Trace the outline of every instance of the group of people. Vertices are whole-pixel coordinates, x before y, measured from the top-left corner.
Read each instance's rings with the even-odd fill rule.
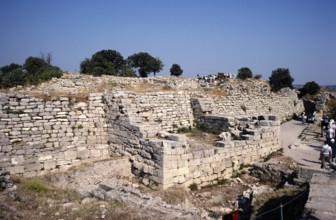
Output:
[[[321,135],[325,134],[326,138],[326,139],[323,146],[322,147],[320,155],[321,163],[321,168],[325,168],[325,163],[328,162],[331,166],[331,162],[335,162],[336,156],[336,145],[335,141],[336,125],[333,119],[329,120],[328,116],[323,116],[321,120]]]
[[[305,125],[307,121],[309,123],[314,123],[315,121],[315,116],[316,112],[314,111],[313,113],[309,113],[307,114],[304,112],[302,112],[301,117],[303,125]]]
[[[227,73],[219,73],[217,74],[213,74],[215,75],[209,74],[210,75],[200,76],[201,75],[197,74],[197,80],[200,82],[212,83],[216,83],[221,81],[227,78],[236,78],[235,74]]]

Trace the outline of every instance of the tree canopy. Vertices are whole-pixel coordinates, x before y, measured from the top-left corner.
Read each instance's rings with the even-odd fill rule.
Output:
[[[244,80],[248,78],[252,78],[253,76],[252,71],[247,67],[243,67],[239,69],[238,72],[237,76],[236,78]]]
[[[300,90],[301,94],[300,95],[302,96],[308,93],[308,94],[313,95],[317,94],[320,90],[320,86],[314,81],[310,81],[312,82],[307,82]]]
[[[293,87],[292,83],[294,80],[291,76],[289,69],[285,68],[278,68],[275,70],[273,70],[271,76],[269,77],[269,81],[271,88],[272,91],[276,92],[283,88],[288,87],[292,89]]]
[[[91,59],[87,58],[83,60],[80,64],[80,72],[86,74],[88,74],[96,76],[100,76],[104,74],[106,75],[125,76],[132,76],[134,75],[134,71],[133,71],[128,67],[126,62],[123,57],[118,51],[114,50],[101,50],[92,55]]]
[[[20,85],[33,84],[37,84],[41,82],[49,80],[53,78],[58,78],[62,76],[62,72],[60,68],[52,65],[48,63],[43,59],[38,57],[28,57],[23,65],[15,64],[13,63],[9,65],[4,66],[0,68],[1,73],[0,76],[0,88],[7,88],[14,87]],[[51,60],[51,55],[49,55],[49,63]]]
[[[21,69],[22,67],[21,65],[13,63],[9,64],[11,65],[7,65],[0,68],[1,74],[5,74],[10,73],[17,69]]]
[[[35,77],[42,73],[42,72],[52,66],[50,65],[43,60],[42,58],[36,57],[28,57],[25,61],[23,67],[28,73],[30,75],[33,77]]]
[[[153,73],[155,77],[156,73],[161,71],[163,67],[163,65],[160,59],[152,57],[151,55],[145,52],[139,52],[128,57],[127,60],[129,65],[134,68],[138,68],[138,72],[140,77],[149,77],[147,76],[151,73]]]
[[[181,76],[183,72],[183,71],[180,66],[181,65],[175,64],[174,63],[170,69],[170,72],[172,76]]]

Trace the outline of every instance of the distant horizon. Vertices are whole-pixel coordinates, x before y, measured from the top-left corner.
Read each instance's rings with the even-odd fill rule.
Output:
[[[336,32],[336,1],[332,0],[284,0],[280,1],[258,0],[253,1],[243,0],[215,0],[206,2],[186,0],[182,1],[126,0],[121,1],[111,0],[54,1],[34,0],[23,1],[17,0],[1,0],[0,24],[3,29],[0,39],[0,66],[8,65],[12,63],[22,64],[30,56],[39,57],[41,52],[46,53],[51,52],[53,57],[52,64],[69,73],[79,72],[81,61],[104,49],[116,50],[125,58],[137,52],[147,52],[154,57],[159,57],[165,66],[158,75],[169,77],[172,64],[179,64],[183,70],[183,78],[196,78],[197,74],[204,75],[221,72],[236,74],[241,67],[249,67],[255,75],[260,74],[264,80],[268,80],[273,70],[280,68],[288,68],[294,80],[293,84],[304,84],[313,80],[320,85],[336,84],[335,70]]]

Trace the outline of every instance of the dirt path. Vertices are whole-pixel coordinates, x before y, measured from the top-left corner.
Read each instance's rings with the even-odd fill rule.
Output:
[[[320,164],[319,155],[322,144],[324,139],[320,135],[319,129],[318,125],[310,124],[303,125],[301,121],[292,120],[282,124],[280,128],[281,134],[281,145],[284,150],[284,155],[290,157],[296,161],[300,165],[305,166],[316,169],[320,169]]]

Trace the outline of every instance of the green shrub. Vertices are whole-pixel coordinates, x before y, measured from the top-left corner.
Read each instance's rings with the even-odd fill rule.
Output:
[[[252,78],[253,74],[251,70],[247,67],[243,67],[239,69],[237,75],[238,76],[235,78],[240,79],[244,80],[248,78]]]
[[[48,185],[41,181],[42,180],[36,179],[29,179],[23,183],[28,190],[39,193],[47,192],[49,189]]]
[[[315,94],[319,93],[320,89],[320,86],[314,81],[310,81],[312,82],[308,82],[299,90],[300,92],[300,97],[301,97],[307,94],[307,93],[311,95],[315,95]]]
[[[6,112],[8,114],[23,114],[24,112],[25,111],[21,109],[15,110],[14,110],[9,107],[8,108],[4,108],[4,112]]]
[[[271,88],[272,91],[275,92],[279,91],[280,89],[288,87],[292,89],[293,87],[292,83],[294,80],[291,75],[289,69],[285,68],[278,68],[275,70],[273,70],[271,76],[269,77],[269,81]]]
[[[28,77],[27,73],[20,69],[17,69],[12,72],[4,74],[1,75],[1,81],[0,79],[1,84],[1,88],[9,88],[14,87],[20,85],[25,85],[28,78]]]
[[[23,65],[15,64],[11,64],[6,66],[0,67],[0,87],[5,89],[18,86],[20,85],[23,86],[31,84],[37,84],[41,82],[49,80],[53,78],[59,78],[63,75],[61,69],[55,66],[50,65],[50,61],[42,59],[44,58],[32,57],[28,57]]]
[[[191,128],[183,127],[182,127],[178,129],[178,133],[187,133],[191,131]]]
[[[62,72],[56,69],[48,69],[44,71],[39,75],[38,74],[37,80],[38,82],[42,82],[50,80],[53,78],[60,78],[62,76]]]

